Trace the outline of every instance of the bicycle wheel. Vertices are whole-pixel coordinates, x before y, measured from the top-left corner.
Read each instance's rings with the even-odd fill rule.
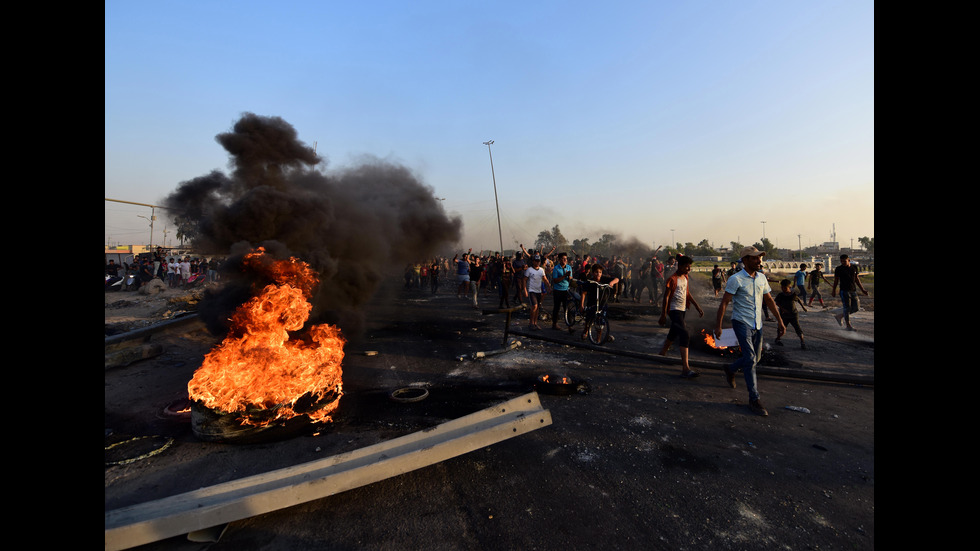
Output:
[[[564,316],[565,322],[568,327],[571,328],[576,325],[579,320],[578,309],[575,304],[568,304],[565,309]]]
[[[609,334],[609,324],[607,319],[602,316],[598,316],[593,322],[588,331],[588,335],[589,339],[593,344],[600,345],[604,344],[608,340]]]

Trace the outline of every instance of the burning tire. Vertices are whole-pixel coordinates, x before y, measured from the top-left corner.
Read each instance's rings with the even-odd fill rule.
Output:
[[[191,401],[191,421],[193,434],[202,441],[243,444],[264,443],[293,437],[315,431],[319,427],[308,416],[302,415],[285,419],[274,419],[278,408],[272,408],[241,413],[228,413],[214,410],[195,401]],[[249,422],[242,422],[246,417]]]
[[[603,317],[599,317],[589,326],[588,335],[589,339],[593,344],[600,345],[604,344],[609,338],[609,322]]]
[[[535,381],[535,390],[542,393],[555,395],[586,394],[590,393],[591,389],[590,385],[586,381],[573,379],[568,377],[557,376],[552,374],[540,375]]]
[[[330,422],[342,395],[342,364],[345,340],[338,327],[327,324],[306,325],[313,307],[309,300],[318,281],[317,275],[308,264],[293,258],[286,260],[272,258],[261,247],[244,256],[242,265],[271,281],[252,297],[238,306],[229,320],[229,331],[224,340],[207,354],[188,385],[188,396],[192,401],[191,420],[194,433],[203,440],[246,442],[256,438],[276,437]]]

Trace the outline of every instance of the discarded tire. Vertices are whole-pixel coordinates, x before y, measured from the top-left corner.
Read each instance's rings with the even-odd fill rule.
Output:
[[[392,400],[401,403],[411,403],[423,400],[427,397],[429,393],[427,389],[419,387],[405,387],[392,392],[390,396]]]

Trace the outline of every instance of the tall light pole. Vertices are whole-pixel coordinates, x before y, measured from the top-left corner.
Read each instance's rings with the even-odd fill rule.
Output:
[[[156,215],[151,213],[151,217],[147,217],[142,215],[137,215],[137,217],[143,218],[149,221],[150,231],[150,247],[152,250],[153,233],[154,223],[156,219]]]
[[[763,230],[763,239],[767,238],[766,237],[765,228],[766,221],[761,221]]]
[[[493,183],[495,199],[498,224],[498,236],[500,244],[500,254],[504,255],[504,249],[502,239],[502,228],[500,219],[499,202],[497,195],[497,190],[495,180],[495,176],[493,167],[491,146],[494,142],[494,140],[490,140],[482,144],[487,145],[490,161]]]

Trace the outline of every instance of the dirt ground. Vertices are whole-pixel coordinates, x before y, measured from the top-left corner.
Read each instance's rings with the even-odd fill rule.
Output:
[[[809,349],[803,351],[792,333],[767,356],[771,365],[760,367],[759,387],[771,416],[752,415],[741,377],[733,391],[725,383],[721,368],[728,360],[692,344],[691,360],[701,377],[681,380],[675,349],[662,361],[629,353],[656,355],[666,334],[655,306],[626,303],[610,305],[614,340],[599,351],[579,347],[577,336],[560,330],[526,331],[526,319],[514,320],[518,349],[485,359],[459,361],[461,354],[501,348],[504,322],[502,315],[484,315],[445,287],[437,294],[405,289],[394,279],[369,307],[369,322],[363,334],[349,335],[344,364],[344,395],[335,422],[320,433],[249,445],[201,442],[187,424],[162,413],[171,402],[186,396],[186,384],[216,340],[197,324],[151,337],[163,350],[156,356],[105,372],[106,465],[105,511],[322,458],[428,428],[533,390],[540,374],[568,376],[588,383],[589,393],[566,396],[540,395],[554,422],[551,426],[421,469],[323,499],[229,524],[218,543],[194,543],[181,536],[142,546],[146,549],[544,549],[637,547],[660,549],[874,549],[874,298],[853,319],[857,332],[844,332],[832,318],[836,302],[800,316]],[[197,296],[169,289],[153,298],[126,292],[106,293],[106,334],[167,319],[194,308]],[[125,454],[130,437],[156,437],[137,442],[171,442],[162,452],[131,463],[109,465],[108,460]],[[706,319],[687,318],[694,331],[710,327],[719,301],[704,285],[695,291]],[[430,397],[415,404],[394,403],[388,394],[407,385],[426,387]],[[497,298],[484,294],[480,305],[494,307]],[[766,325],[766,343],[775,335],[775,325]]]

